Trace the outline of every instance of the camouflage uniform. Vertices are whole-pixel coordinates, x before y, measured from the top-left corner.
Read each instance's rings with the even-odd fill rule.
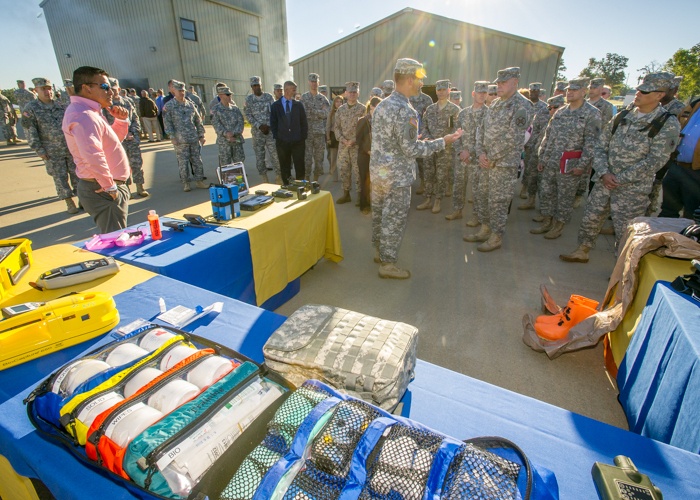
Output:
[[[244,119],[241,111],[236,105],[232,104],[226,108],[223,103],[219,102],[211,108],[211,123],[217,134],[217,142],[219,154],[219,165],[228,165],[232,163],[244,162],[245,158],[243,146],[244,140],[242,133],[244,128]],[[232,132],[234,135],[233,141],[229,141],[225,134],[227,132]]]
[[[426,108],[433,104],[432,98],[421,91],[418,95],[409,97],[409,101],[411,105],[415,110],[418,116],[419,126],[419,131],[422,127],[423,118]],[[416,158],[418,169],[418,174],[421,181],[424,181],[424,158]]]
[[[620,124],[612,136],[612,122],[608,123],[603,132],[603,142],[604,154],[594,164],[597,179],[608,173],[615,175],[620,186],[608,191],[601,181],[596,183],[590,195],[584,216],[579,229],[578,238],[579,244],[592,248],[605,220],[611,214],[615,231],[616,246],[625,232],[628,224],[634,218],[643,215],[649,203],[649,195],[655,174],[666,162],[678,143],[680,125],[675,117],[669,118],[658,134],[652,140],[648,136],[648,130],[644,130],[654,119],[661,116],[665,111],[660,105],[653,111],[640,117],[637,107],[626,116],[626,124]]]
[[[199,114],[203,121],[205,117],[205,109],[203,103],[201,99],[197,94],[187,91],[186,94],[186,98],[192,101],[195,105]]]
[[[588,177],[594,160],[600,153],[601,117],[596,108],[584,101],[580,108],[571,110],[568,104],[559,109],[553,116],[546,129],[539,150],[539,163],[543,165],[542,177],[539,188],[541,214],[546,217],[552,217],[558,222],[568,223],[571,218],[574,200],[581,176],[560,173],[560,161],[563,153],[569,151],[582,151],[581,158],[568,160],[568,168],[584,169],[583,177]]]
[[[16,130],[16,115],[13,107],[11,103],[4,95],[0,94],[0,114],[2,117],[2,121],[4,138],[8,143],[16,139],[17,139]]]
[[[529,196],[536,195],[538,188],[538,172],[537,168],[538,158],[538,148],[550,118],[547,103],[543,101],[539,100],[533,106],[534,117],[532,123],[531,135],[524,148],[524,153],[525,169],[523,174],[522,183],[527,190]]]
[[[251,129],[258,173],[262,175],[266,174],[266,164],[273,168],[277,176],[281,176],[279,161],[276,149],[275,141],[271,132],[265,134],[258,128],[262,125],[270,126],[270,110],[271,106],[274,102],[273,96],[267,92],[258,97],[252,93],[246,96],[245,103],[245,116],[251,125]]]
[[[612,118],[613,114],[613,105],[601,97],[596,102],[588,102],[600,111],[602,120],[602,127],[605,127]],[[584,196],[588,191],[590,183],[590,174],[581,176],[577,193],[578,196]],[[591,81],[591,86],[593,83],[596,79],[595,79]]]
[[[474,213],[479,214],[484,212],[479,208],[478,189],[479,175],[478,156],[476,152],[476,131],[483,126],[484,119],[488,111],[488,106],[484,105],[475,110],[473,105],[466,108],[459,113],[457,120],[458,128],[462,128],[464,135],[453,144],[457,155],[465,150],[469,152],[469,161],[465,163],[458,159],[455,168],[453,196],[453,208],[460,211],[464,209],[466,194],[467,178],[472,187],[474,208]]]
[[[32,92],[26,89],[18,89],[20,88],[14,90],[15,98],[20,108],[20,112],[23,112],[26,105],[34,100],[37,100],[37,96]]]
[[[517,176],[523,150],[524,136],[532,118],[532,103],[517,91],[507,100],[499,98],[493,101],[485,117],[483,127],[477,131],[477,155],[485,154],[489,163],[489,168],[481,169],[479,175],[479,193],[474,195],[480,197],[479,204],[482,209],[479,219],[490,228],[492,233],[500,237],[504,233],[510,203],[512,199],[517,181]]]
[[[129,123],[128,131],[134,137],[130,140],[127,136],[121,143],[127,155],[132,172],[132,179],[135,184],[144,184],[143,165],[142,154],[140,148],[140,134],[141,130],[139,118],[132,100],[120,96],[113,98],[113,103],[126,109],[129,113],[127,119]],[[114,118],[110,113],[103,109],[103,114],[110,125],[114,122]]]
[[[360,191],[359,178],[359,172],[357,160],[358,149],[357,145],[347,146],[341,140],[347,140],[355,142],[356,136],[357,122],[365,114],[365,107],[358,102],[353,107],[347,103],[343,104],[336,112],[334,124],[334,131],[336,138],[339,142],[337,163],[342,182],[343,191],[350,191],[352,183],[352,179],[353,175],[355,179],[355,189],[359,196]]]
[[[323,174],[323,164],[324,154],[326,147],[326,137],[325,133],[326,123],[330,109],[330,104],[327,98],[318,92],[315,96],[310,91],[304,93],[301,98],[307,118],[308,124],[308,135],[305,144],[306,151],[305,156],[305,171],[306,179],[310,181],[312,170],[312,161],[314,165],[313,173],[315,181],[319,176]]]
[[[165,104],[162,111],[165,132],[174,142],[174,147],[178,163],[180,179],[183,184],[188,183],[190,176],[190,162],[194,168],[194,181],[201,181],[204,175],[199,140],[204,137],[205,131],[199,114],[194,103],[187,99],[180,103],[177,99],[172,99]]]
[[[47,173],[53,178],[58,197],[62,200],[68,199],[74,196],[78,181],[75,171],[76,167],[72,155],[68,149],[62,129],[62,123],[66,107],[61,103],[55,100],[48,104],[44,104],[41,100],[35,99],[25,104],[22,116],[22,125],[26,133],[29,146],[35,151],[38,156],[48,156],[44,161]]]
[[[675,98],[664,106],[667,112],[677,117],[682,110],[686,106],[682,102]]]
[[[380,259],[384,263],[395,263],[398,258],[398,253],[405,231],[411,198],[411,185],[415,179],[415,157],[419,156],[426,157],[445,149],[445,143],[442,138],[430,141],[421,141],[417,140],[418,130],[418,122],[415,111],[411,106],[407,97],[398,92],[393,92],[389,97],[378,104],[372,119],[373,125],[372,144],[370,160],[370,174],[372,181],[372,242],[379,250]]]
[[[432,197],[440,199],[445,193],[447,189],[450,166],[453,162],[453,149],[451,145],[429,157],[424,161],[425,191],[426,197]],[[423,118],[421,134],[424,139],[430,140],[445,136],[454,132],[460,108],[448,100],[443,108],[439,108],[439,103],[431,104],[426,110]]]

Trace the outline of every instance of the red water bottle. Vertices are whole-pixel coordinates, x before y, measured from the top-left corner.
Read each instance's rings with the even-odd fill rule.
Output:
[[[162,238],[162,233],[159,218],[154,209],[149,211],[148,219],[150,227],[151,237],[154,240],[158,240]]]

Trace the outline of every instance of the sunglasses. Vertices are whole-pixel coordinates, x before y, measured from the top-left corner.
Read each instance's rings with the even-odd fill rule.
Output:
[[[106,91],[110,91],[111,89],[110,85],[107,83],[87,83],[88,86],[93,85],[99,86],[102,90]]]
[[[646,91],[638,90],[641,94],[646,95],[647,95],[654,92],[662,92],[660,91]]]
[[[557,109],[560,107],[558,106],[548,106],[548,110]]]

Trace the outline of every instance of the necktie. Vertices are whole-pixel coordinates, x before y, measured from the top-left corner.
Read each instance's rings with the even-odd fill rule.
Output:
[[[289,114],[291,111],[290,106],[291,108],[291,104],[289,100],[286,100],[286,114]]]

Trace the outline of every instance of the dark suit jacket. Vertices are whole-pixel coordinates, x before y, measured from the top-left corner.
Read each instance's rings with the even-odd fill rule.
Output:
[[[282,97],[271,105],[270,127],[274,138],[286,142],[292,142],[305,141],[308,134],[308,126],[306,114],[303,105],[298,101],[291,100],[291,107],[290,120],[287,119],[282,102]]]

